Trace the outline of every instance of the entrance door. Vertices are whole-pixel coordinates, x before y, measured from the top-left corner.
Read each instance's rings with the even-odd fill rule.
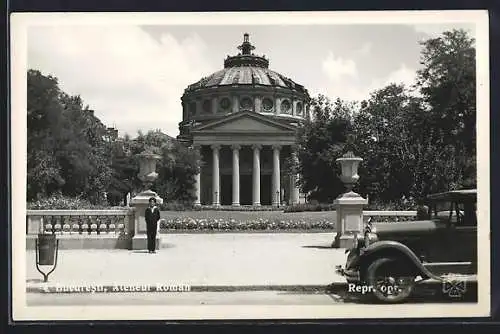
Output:
[[[271,193],[272,179],[270,174],[264,175],[266,174],[262,175],[261,176],[261,184],[260,188],[261,192],[260,199],[261,197],[261,205],[270,205],[272,204],[271,197]]]
[[[221,175],[221,181],[220,188],[221,192],[220,203],[222,205],[231,205],[232,203],[232,175]]]
[[[240,204],[243,205],[252,205],[253,197],[252,188],[253,190],[252,175],[250,174],[248,175],[241,175],[240,178]]]

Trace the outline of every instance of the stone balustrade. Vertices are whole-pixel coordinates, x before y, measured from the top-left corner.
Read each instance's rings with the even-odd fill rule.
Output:
[[[26,234],[37,234],[41,232],[48,234],[78,234],[82,235],[89,234],[129,234],[132,232],[130,227],[133,227],[133,211],[127,209],[123,210],[27,210],[26,221]]]
[[[126,240],[130,239],[134,234],[134,211],[131,209],[123,209],[121,210],[27,210],[26,217],[26,231],[28,243],[28,248],[33,248],[33,241],[39,233],[50,234],[55,234],[63,238],[63,248],[107,248],[111,247],[116,248],[128,248]]]
[[[27,249],[34,249],[36,236],[40,233],[56,234],[61,243],[61,249],[73,249],[112,248],[131,249],[131,240],[134,235],[134,209],[122,209],[120,210],[27,210],[26,219]],[[164,227],[176,221],[182,230],[189,229],[188,222],[195,223],[201,226],[205,223],[209,225],[207,215],[217,222],[217,226],[221,225],[221,230],[235,230],[223,226],[236,224],[245,225],[245,231],[252,230],[251,226],[255,225],[256,220],[261,224],[267,220],[271,226],[274,221],[289,226],[284,230],[293,229],[308,231],[302,227],[312,224],[315,230],[336,228],[336,224],[332,220],[335,211],[325,212],[307,212],[307,223],[301,222],[295,213],[284,213],[270,206],[268,212],[256,211],[246,211],[242,214],[227,212],[223,214],[221,211],[201,212],[196,211],[171,213],[166,220],[164,216],[159,223],[160,233],[173,233]],[[372,217],[374,222],[385,222],[410,221],[416,219],[416,211],[363,211],[365,221]],[[210,227],[211,232],[220,230],[219,228]]]

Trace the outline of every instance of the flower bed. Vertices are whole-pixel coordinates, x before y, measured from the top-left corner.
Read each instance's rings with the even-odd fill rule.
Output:
[[[184,211],[180,212],[164,211],[161,214],[160,228],[161,232],[248,232],[334,232],[336,229],[336,213],[331,211],[309,212],[296,212],[286,213],[282,211],[262,211],[258,212],[244,211]],[[403,221],[414,220],[416,217],[408,216],[373,216],[373,222],[399,222]],[[365,216],[365,222],[369,217]]]
[[[260,218],[248,220],[237,220],[233,218],[228,219],[218,218],[202,218],[176,217],[178,218],[162,219],[160,222],[160,230],[165,232],[170,231],[178,232],[179,231],[219,232],[239,232],[262,231],[335,231],[335,222],[331,220],[318,220],[314,221],[300,220],[297,221],[288,219],[272,219]]]

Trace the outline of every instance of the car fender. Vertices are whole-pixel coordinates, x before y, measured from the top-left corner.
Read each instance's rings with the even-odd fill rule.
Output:
[[[377,255],[383,256],[388,253],[391,254],[396,254],[402,257],[407,260],[414,265],[421,275],[425,276],[425,278],[431,278],[441,280],[440,277],[433,274],[426,268],[424,266],[419,259],[412,250],[405,245],[399,242],[395,241],[380,241],[370,245],[366,248],[361,250],[358,257],[351,263],[350,267],[357,265],[361,265],[364,261],[370,258],[377,257]]]

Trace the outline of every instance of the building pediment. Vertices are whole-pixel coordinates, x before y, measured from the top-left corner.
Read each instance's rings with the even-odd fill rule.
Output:
[[[194,127],[192,130],[193,133],[200,133],[213,132],[222,133],[227,132],[232,133],[236,132],[241,133],[257,133],[261,132],[266,133],[274,133],[293,132],[297,129],[294,126],[280,122],[267,116],[251,112],[242,112],[233,114],[228,117]]]

